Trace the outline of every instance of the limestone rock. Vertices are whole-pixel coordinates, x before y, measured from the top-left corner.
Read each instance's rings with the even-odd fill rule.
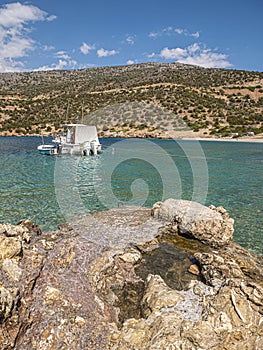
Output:
[[[54,301],[58,301],[62,299],[62,294],[60,290],[56,288],[49,286],[47,286],[45,292],[44,296],[45,298],[45,302],[49,303],[53,303]]]
[[[199,275],[200,273],[200,271],[197,265],[195,264],[191,264],[188,270],[188,271],[194,275]]]
[[[18,261],[14,259],[4,259],[2,264],[2,268],[4,272],[8,275],[8,278],[16,282],[18,282],[20,279],[23,272],[23,271],[18,265]]]
[[[24,234],[22,233],[28,232],[28,229],[22,225],[17,225],[5,224],[1,224],[0,227],[0,234],[5,234],[5,236],[10,237],[21,236]]]
[[[17,237],[10,237],[0,236],[0,261],[4,259],[8,258],[8,259],[16,257],[20,255],[22,251],[22,246],[21,239]]]
[[[141,258],[142,257],[140,252],[136,249],[132,249],[119,256],[123,261],[129,263],[134,264],[140,260]]]
[[[221,207],[217,208],[213,207],[208,208],[198,203],[185,200],[168,199],[163,202],[158,202],[153,206],[152,211],[153,217],[164,220],[171,223],[178,228],[179,234],[191,236],[207,244],[214,246],[222,246],[228,244],[232,239],[234,228],[234,220],[230,218],[225,209]]]
[[[42,233],[42,232],[41,228],[32,221],[28,219],[23,219],[25,220],[21,220],[18,224],[18,226],[22,227],[25,231],[26,230],[32,234],[33,232],[36,235],[41,235]]]
[[[0,285],[0,322],[4,319],[6,319],[10,314],[12,310],[14,303],[14,298],[11,292],[6,288]]]
[[[145,313],[146,315],[150,309],[152,313],[155,312],[166,309],[170,309],[175,308],[177,303],[183,300],[182,296],[179,292],[168,287],[160,276],[156,275],[149,275],[147,279],[147,286],[143,297],[142,302],[145,306]]]

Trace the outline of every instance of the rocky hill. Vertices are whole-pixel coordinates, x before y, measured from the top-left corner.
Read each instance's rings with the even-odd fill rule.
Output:
[[[118,136],[132,135],[133,131],[140,134],[149,132],[158,135],[165,132],[170,134],[175,130],[184,130],[189,128],[201,136],[217,135],[227,136],[237,132],[241,134],[252,132],[259,134],[263,132],[263,73],[244,71],[220,69],[210,69],[176,63],[167,64],[161,63],[145,63],[137,65],[106,67],[79,70],[13,73],[0,73],[0,131],[1,135],[16,134],[36,134],[58,130],[65,121],[75,121],[77,116],[84,116],[85,122],[96,124],[99,130],[107,135]]]

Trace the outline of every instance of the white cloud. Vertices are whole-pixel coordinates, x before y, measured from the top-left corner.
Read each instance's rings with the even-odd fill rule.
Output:
[[[227,60],[227,55],[209,51],[206,52],[201,52],[198,55],[185,57],[185,58],[180,60],[181,63],[196,65],[203,67],[210,68],[223,68],[232,67],[231,63]]]
[[[155,38],[160,37],[164,35],[166,36],[170,36],[178,34],[179,35],[183,35],[187,37],[190,37],[199,38],[200,34],[200,32],[190,33],[187,29],[181,28],[175,28],[171,26],[167,27],[162,29],[162,30],[155,32],[151,32],[147,35],[151,38]]]
[[[58,58],[58,60],[56,63],[52,63],[52,64],[48,66],[49,65],[42,66],[34,70],[37,71],[58,70],[61,69],[71,69],[80,68],[78,67],[77,66],[77,62],[68,55],[67,52],[63,51],[59,51],[54,54],[55,59],[56,58]]]
[[[57,63],[54,63],[49,66],[45,65],[46,66],[42,66],[34,70],[37,71],[41,71],[56,70],[67,69],[71,69],[76,68],[76,64],[78,63],[70,58],[68,59],[59,59]]]
[[[133,45],[135,42],[135,36],[130,35],[126,37],[126,41],[129,45]]]
[[[189,35],[196,38],[199,38],[200,34],[198,31]]]
[[[58,16],[53,15],[49,16],[45,19],[50,22],[51,21],[55,20],[57,17]]]
[[[55,19],[55,16],[50,16],[44,11],[35,6],[23,4],[16,2],[17,3],[4,4],[0,10],[0,72],[17,71],[23,69],[23,62],[18,60],[28,55],[28,52],[34,50],[37,44],[33,39],[29,37],[30,30],[29,23],[40,21],[50,21]]]
[[[185,49],[179,48],[170,49],[166,47],[167,48],[162,49],[160,56],[165,59],[169,60],[173,59],[178,60],[186,56],[187,52]]]
[[[115,55],[119,52],[115,50],[105,50],[104,48],[100,48],[102,49],[97,50],[97,56],[101,58],[102,57],[106,57]]]
[[[55,49],[55,47],[50,45],[44,45],[43,48],[44,51],[51,51]]]
[[[90,45],[84,42],[83,43],[80,48],[80,51],[85,55],[89,54],[90,52],[90,51],[95,49],[95,45]]]
[[[25,52],[29,50],[32,50],[33,48],[34,41],[29,38],[18,37],[14,37],[9,41],[5,43],[1,43],[0,46],[1,47],[0,54],[0,60],[19,58],[25,56]]]
[[[186,29],[185,29],[178,28],[174,30],[174,32],[180,35],[182,35],[190,37],[199,38],[200,36],[200,32],[191,33]]]
[[[153,38],[155,38],[159,36],[160,34],[156,32],[150,32],[148,35],[148,37]]]
[[[192,54],[199,50],[201,50],[201,48],[198,43],[195,43],[187,47],[187,50],[190,51],[188,52]]]
[[[159,56],[167,60],[175,60],[178,62],[188,64],[197,65],[202,67],[211,68],[226,68],[231,66],[231,64],[228,60],[228,56],[224,54],[216,52],[211,49],[207,48],[201,48],[199,44],[195,43],[189,46],[184,49],[179,47],[170,49],[166,47],[162,49]]]
[[[66,60],[70,60],[71,59],[69,55],[64,51],[59,51],[56,53],[56,57]]]
[[[21,26],[27,22],[32,21],[39,21],[55,19],[47,16],[47,13],[32,5],[24,5],[18,2],[4,5],[0,10],[0,25],[7,28],[10,27],[14,27]]]
[[[153,53],[147,55],[148,58],[152,58],[156,56],[156,53],[153,52]]]
[[[133,60],[129,60],[125,63],[128,65],[131,65],[137,63]]]
[[[173,32],[173,28],[174,27],[170,26],[165,28],[161,31],[164,33],[168,35],[169,35]]]
[[[172,35],[174,30],[172,26],[167,26],[169,27],[166,27],[159,31],[155,32],[150,32],[148,35],[148,37],[155,39],[155,38],[160,37],[164,35],[168,36]]]
[[[176,33],[181,35],[182,34],[186,31],[183,29],[178,28],[176,29],[175,30]]]

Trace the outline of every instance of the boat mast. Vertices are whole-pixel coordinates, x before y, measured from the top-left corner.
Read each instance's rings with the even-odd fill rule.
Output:
[[[82,100],[82,114],[81,121],[82,125],[84,122],[83,109],[84,111],[84,100]]]

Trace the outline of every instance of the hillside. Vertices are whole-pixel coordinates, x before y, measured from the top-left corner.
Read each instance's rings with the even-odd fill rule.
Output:
[[[0,131],[1,135],[18,134],[36,134],[59,130],[65,120],[74,121],[76,115],[81,116],[84,110],[85,122],[97,125],[101,135],[132,136],[132,132],[151,133],[154,137],[166,132],[170,134],[175,130],[184,130],[188,128],[202,136],[217,135],[228,136],[235,132],[242,134],[249,132],[257,134],[263,133],[263,73],[244,71],[220,69],[210,69],[176,63],[169,64],[157,63],[146,63],[136,65],[96,68],[79,70],[13,73],[0,73]]]

